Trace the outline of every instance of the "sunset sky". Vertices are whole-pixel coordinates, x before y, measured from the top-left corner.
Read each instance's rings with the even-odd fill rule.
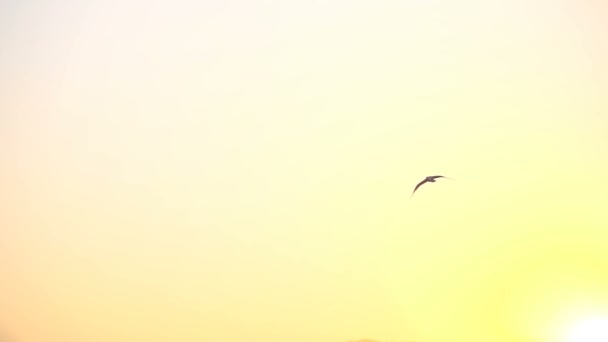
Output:
[[[599,0],[320,0],[136,1],[1,0],[0,6],[0,335],[14,342],[340,342],[368,338],[383,342],[582,342],[564,339],[569,326],[588,317],[608,317],[608,5]],[[437,174],[455,178],[424,185],[410,198],[414,186],[426,176]]]

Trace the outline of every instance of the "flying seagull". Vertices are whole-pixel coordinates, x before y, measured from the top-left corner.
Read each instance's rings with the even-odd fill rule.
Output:
[[[413,196],[413,195],[418,188],[425,183],[430,182],[436,182],[436,179],[441,178],[452,179],[447,177],[439,175],[435,175],[437,176],[427,176],[424,180],[417,184],[411,196]]]

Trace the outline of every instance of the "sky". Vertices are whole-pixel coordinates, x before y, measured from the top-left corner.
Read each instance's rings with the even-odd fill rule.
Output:
[[[608,40],[608,5],[596,0],[274,1],[270,0],[140,1],[1,0],[0,6],[0,334],[20,342],[175,341],[343,342],[367,338],[379,341],[563,342],[563,327],[582,317],[608,314],[608,181]],[[454,178],[424,185],[410,198],[414,186],[426,176],[437,174]]]

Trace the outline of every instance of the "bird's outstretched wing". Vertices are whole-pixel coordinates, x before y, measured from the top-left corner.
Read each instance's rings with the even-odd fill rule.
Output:
[[[417,184],[414,190],[413,191],[411,196],[413,196],[413,195],[418,188],[423,184],[427,182],[427,181],[425,178],[424,180]]]
[[[443,178],[449,179],[451,180],[455,180],[453,179],[452,178],[440,175],[435,175],[437,176],[431,176],[432,179]]]

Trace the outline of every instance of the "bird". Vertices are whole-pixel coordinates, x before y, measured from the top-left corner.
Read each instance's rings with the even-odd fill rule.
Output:
[[[427,176],[424,180],[417,184],[411,196],[413,196],[413,195],[419,187],[425,183],[430,182],[436,182],[436,179],[441,178],[452,179],[441,175],[437,175],[435,176]]]

